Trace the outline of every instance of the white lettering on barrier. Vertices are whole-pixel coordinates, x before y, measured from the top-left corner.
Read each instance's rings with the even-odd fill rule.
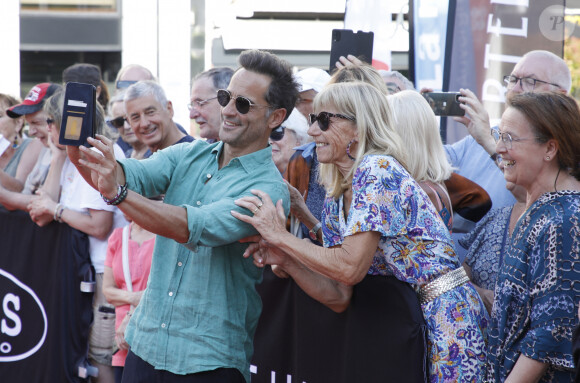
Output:
[[[250,369],[249,369],[251,374],[256,374],[258,373],[258,369],[257,366],[253,365],[250,365]],[[271,382],[272,383],[276,383],[276,373],[275,371],[271,371],[270,373],[271,377],[270,376]],[[286,383],[292,383],[292,375],[288,374],[286,379]],[[306,383],[304,380],[302,383]]]
[[[22,327],[21,320],[17,313],[11,310],[8,303],[12,303],[15,311],[20,311],[20,298],[13,294],[9,293],[4,296],[2,307],[4,315],[14,323],[14,327],[10,327],[6,319],[2,319],[0,327],[0,331],[5,334],[9,336],[14,337],[20,334]]]
[[[43,329],[42,334],[36,343],[29,349],[17,355],[1,355],[4,354],[9,354],[13,347],[7,342],[0,343],[0,362],[12,362],[25,359],[40,349],[46,339],[48,327],[47,315],[43,305],[39,298],[34,291],[11,274],[0,268],[0,277],[6,278],[30,295],[38,306],[42,318],[42,322]],[[15,311],[20,311],[20,298],[14,294],[8,293],[3,299],[3,310],[6,317],[14,322],[13,328],[3,319],[0,326],[1,331],[7,335],[12,336],[18,335],[22,329],[22,322],[20,318],[7,304],[12,303]]]

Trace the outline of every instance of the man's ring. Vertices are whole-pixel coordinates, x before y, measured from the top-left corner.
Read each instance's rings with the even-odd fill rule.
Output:
[[[252,212],[255,216],[256,213],[259,209],[259,207],[256,207]]]

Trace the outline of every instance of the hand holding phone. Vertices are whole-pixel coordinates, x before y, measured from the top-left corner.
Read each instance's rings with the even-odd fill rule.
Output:
[[[87,142],[87,137],[95,137],[96,105],[96,89],[93,85],[73,82],[66,83],[66,85],[61,126],[59,138],[60,145],[75,146],[90,146]]]
[[[440,116],[465,116],[465,110],[460,107],[460,103],[459,98],[462,95],[458,92],[427,92],[422,94],[425,98],[433,110],[435,115]]]

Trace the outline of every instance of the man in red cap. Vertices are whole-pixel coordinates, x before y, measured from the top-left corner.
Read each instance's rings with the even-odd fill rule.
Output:
[[[51,152],[49,148],[49,142],[47,116],[43,109],[43,105],[48,98],[61,89],[60,85],[49,83],[42,83],[33,86],[24,100],[21,104],[15,105],[6,110],[6,114],[12,118],[24,117],[29,127],[29,135],[35,137],[41,141],[45,147],[41,152],[35,165],[25,182],[24,187],[21,192],[7,190],[0,184],[0,204],[9,210],[27,210],[27,205],[31,200],[35,192],[43,183],[50,167],[51,159]]]

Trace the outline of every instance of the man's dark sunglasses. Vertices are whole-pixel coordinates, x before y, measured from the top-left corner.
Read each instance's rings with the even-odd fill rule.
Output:
[[[235,99],[235,104],[237,111],[241,114],[247,114],[250,110],[251,107],[259,107],[272,108],[272,106],[260,105],[253,103],[247,98],[243,96],[236,96]],[[227,90],[221,89],[217,91],[217,98],[218,102],[222,107],[226,107],[229,103],[232,98],[231,93]]]
[[[270,140],[273,141],[278,141],[282,140],[285,134],[285,127],[281,126],[279,126],[279,127],[273,130],[270,135]]]
[[[330,122],[330,118],[333,117],[349,120],[354,122],[356,118],[340,114],[335,114],[327,112],[320,112],[318,115],[314,114],[309,115],[310,124],[313,125],[317,120],[319,126],[322,131],[326,131],[329,127]]]
[[[123,89],[127,88],[133,84],[137,83],[139,81],[130,81],[126,80],[128,81],[117,81],[116,84],[116,89]]]
[[[111,119],[106,121],[109,126],[119,129],[124,127],[124,124],[126,120],[124,117],[116,117],[118,118]]]

